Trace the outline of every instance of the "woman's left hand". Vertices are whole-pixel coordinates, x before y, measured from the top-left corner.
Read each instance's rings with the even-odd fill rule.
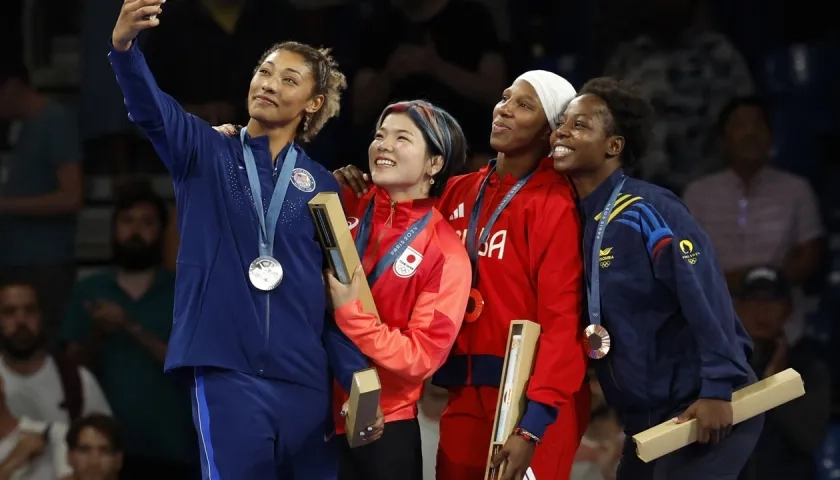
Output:
[[[385,420],[384,413],[380,405],[379,407],[378,405],[376,419],[372,425],[365,427],[359,432],[360,436],[364,438],[366,443],[375,441],[381,438],[384,432]],[[346,418],[349,412],[349,400],[342,405],[341,415]]]
[[[529,467],[534,454],[536,445],[532,442],[518,435],[513,435],[508,438],[501,450],[495,454],[491,460],[492,467],[498,469],[502,463],[506,462],[505,472],[501,480],[515,480],[524,478]]]
[[[324,273],[327,279],[330,296],[333,309],[338,309],[345,305],[358,299],[359,295],[360,285],[364,274],[361,265],[354,271],[349,284],[343,284],[337,279],[331,271]]]

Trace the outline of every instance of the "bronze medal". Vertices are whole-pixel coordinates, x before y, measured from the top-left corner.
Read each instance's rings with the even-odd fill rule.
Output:
[[[464,319],[468,323],[472,323],[476,321],[482,313],[484,305],[483,297],[477,288],[471,288]]]
[[[611,340],[609,333],[604,327],[598,324],[590,324],[584,331],[584,339],[586,343],[587,355],[593,359],[601,359],[605,357],[610,350]]]

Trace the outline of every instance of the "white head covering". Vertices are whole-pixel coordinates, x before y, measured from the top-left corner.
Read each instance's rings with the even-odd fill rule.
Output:
[[[535,90],[544,110],[552,130],[556,129],[560,117],[568,104],[577,94],[575,88],[566,80],[562,77],[554,73],[543,70],[531,70],[520,75],[516,80],[523,80],[531,84]]]

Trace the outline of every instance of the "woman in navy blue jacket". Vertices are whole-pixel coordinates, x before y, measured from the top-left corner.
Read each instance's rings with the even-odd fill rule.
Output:
[[[733,426],[731,399],[732,392],[757,380],[747,361],[753,347],[734,311],[727,287],[710,241],[678,197],[667,190],[627,176],[625,170],[634,167],[645,152],[651,133],[652,109],[648,101],[613,78],[591,79],[567,108],[551,138],[555,171],[569,175],[578,193],[584,231],[583,245],[589,316],[585,333],[589,352],[608,404],[617,410],[627,435],[618,473],[618,479],[736,479],[762,431],[763,415]],[[631,436],[664,421],[684,422],[694,418],[698,421],[698,442],[647,464],[637,458]]]

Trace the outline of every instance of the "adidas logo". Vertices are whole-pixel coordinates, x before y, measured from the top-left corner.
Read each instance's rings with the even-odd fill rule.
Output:
[[[450,216],[448,220],[452,221],[459,218],[463,218],[464,216],[464,203],[461,203],[454,211]]]

